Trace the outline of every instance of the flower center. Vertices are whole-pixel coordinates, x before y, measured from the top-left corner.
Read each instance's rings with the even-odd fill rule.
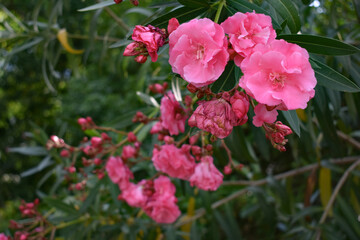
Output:
[[[202,45],[200,45],[197,47],[196,58],[197,60],[202,59],[203,59],[205,49],[204,48]]]
[[[273,86],[273,88],[278,89],[282,89],[284,87],[285,79],[286,81],[286,76],[280,74],[275,72],[274,74],[273,72],[269,74],[269,78]]]

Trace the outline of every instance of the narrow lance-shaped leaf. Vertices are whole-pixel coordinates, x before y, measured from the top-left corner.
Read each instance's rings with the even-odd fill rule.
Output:
[[[357,85],[347,78],[333,69],[322,63],[313,59],[309,59],[311,64],[315,63],[317,67],[314,67],[315,75],[319,85],[339,91],[350,92],[359,92],[360,90],[360,89]]]
[[[114,1],[115,0],[109,0],[107,1],[101,2],[90,6],[85,8],[79,9],[78,11],[82,12],[86,11],[90,11],[95,10],[109,6],[116,4]]]
[[[180,23],[188,21],[201,15],[207,11],[209,9],[205,8],[198,8],[180,7],[175,10],[165,14],[152,21],[148,24],[161,28],[163,28],[167,27],[169,19],[173,18],[177,18]]]
[[[297,33],[300,29],[301,26],[300,19],[298,12],[294,4],[291,0],[267,0],[269,3],[281,17],[285,20],[287,20],[287,24],[289,28],[292,33]]]
[[[235,79],[235,69],[236,67],[234,63],[233,62],[229,62],[225,68],[225,69],[221,76],[216,80],[211,88],[213,92],[218,92],[222,90],[223,90],[227,91],[232,89],[235,85],[236,81],[238,81],[238,79]]]
[[[279,35],[278,38],[283,39],[289,42],[297,44],[306,49],[310,52],[313,53],[328,55],[347,55],[356,53],[360,51],[358,48],[335,39],[324,37],[312,35],[300,34],[295,34],[291,35]]]
[[[299,119],[295,110],[291,110],[289,111],[282,111],[282,113],[283,115],[290,125],[290,126],[295,133],[300,137],[300,123]]]

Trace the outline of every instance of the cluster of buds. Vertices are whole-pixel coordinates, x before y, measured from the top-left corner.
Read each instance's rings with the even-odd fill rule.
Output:
[[[22,216],[31,217],[32,217],[38,214],[37,207],[39,203],[39,199],[35,199],[34,202],[27,203],[24,201],[22,201],[21,206],[20,204],[19,209],[22,214]]]
[[[153,93],[164,94],[168,87],[168,83],[166,82],[165,82],[162,84],[156,83],[149,86],[149,90]]]
[[[289,140],[284,137],[293,133],[291,129],[290,128],[279,121],[276,122],[272,124],[267,123],[263,125],[266,133],[266,137],[270,140],[274,148],[278,149],[280,151],[286,151],[286,150],[285,146],[288,141]]]
[[[85,118],[79,118],[78,120],[78,124],[81,126],[82,130],[92,129],[95,125],[95,124],[92,119],[91,117],[87,117]]]
[[[10,224],[9,228],[16,230],[13,237],[7,236],[0,232],[0,240],[31,240],[33,239],[46,240],[46,228],[50,227],[45,217],[36,209],[39,204],[39,199],[36,199],[32,202],[26,203],[23,199],[19,209],[22,214],[22,216],[28,218],[27,220],[20,223],[10,219]]]

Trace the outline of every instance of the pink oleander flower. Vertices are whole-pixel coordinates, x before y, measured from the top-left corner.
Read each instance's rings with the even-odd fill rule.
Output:
[[[170,135],[178,135],[180,131],[181,132],[185,132],[185,122],[187,118],[187,116],[185,110],[180,104],[181,103],[177,102],[172,92],[168,91],[161,100],[160,113],[161,111],[161,123],[164,128],[169,130]]]
[[[317,82],[312,68],[309,62],[309,56],[306,50],[295,44],[289,43],[283,40],[274,40],[269,44],[256,46],[252,55],[244,59],[241,65],[241,69],[244,74],[240,81],[240,87],[244,88],[248,94],[256,99],[260,103],[270,106],[274,106],[281,105],[290,110],[301,108],[306,108],[308,101],[314,96],[315,92],[314,88]]]
[[[180,25],[178,20],[175,18],[171,18],[169,21],[169,23],[167,29],[169,35],[175,30],[180,26],[178,25]]]
[[[154,147],[152,160],[156,170],[166,173],[171,177],[179,178],[181,179],[188,180],[191,175],[193,174],[195,166],[195,159],[191,156],[190,152],[191,146],[185,144],[179,149],[173,144],[169,145],[165,145],[161,146],[160,150]]]
[[[262,104],[259,104],[255,106],[254,111],[255,115],[253,118],[253,125],[257,127],[261,127],[264,123],[273,123],[276,121],[278,113],[276,109],[270,110],[272,111],[267,110],[266,105]]]
[[[133,31],[132,38],[135,42],[130,43],[125,49],[123,56],[138,56],[134,59],[140,63],[144,63],[147,59],[147,55],[150,55],[151,59],[153,62],[157,61],[158,56],[157,53],[159,48],[165,44],[166,35],[165,30],[160,29],[156,27],[150,25],[146,26],[136,25]]]
[[[160,176],[160,177],[154,180],[154,187],[155,191],[146,204],[144,209],[147,214],[158,223],[172,223],[179,217],[181,213],[177,205],[176,206],[177,200],[175,196],[176,187],[171,183],[170,179],[164,176]]]
[[[152,127],[150,131],[151,134],[157,134],[161,132],[166,130],[163,126],[161,122],[159,121],[157,121]]]
[[[8,238],[4,233],[0,233],[0,240],[8,240]]]
[[[272,26],[271,19],[270,17],[263,14],[258,14],[254,12],[243,13],[237,12],[236,14],[228,18],[221,24],[226,34],[228,34],[230,39],[229,40],[232,46],[232,48],[237,54],[234,59],[236,65],[240,67],[241,61],[252,53],[254,47],[258,44],[267,44],[272,41],[276,39],[276,33]]]
[[[231,132],[234,126],[238,126],[238,120],[235,115],[229,103],[223,99],[214,99],[209,101],[198,101],[198,106],[188,121],[189,127],[197,127],[210,133],[219,138],[224,138],[228,136]]]
[[[202,19],[194,19],[189,22],[182,24],[169,35],[169,62],[172,67],[173,72],[180,74],[183,79],[197,87],[207,86],[218,79],[224,70],[229,58],[229,55],[227,51],[227,39],[221,26],[206,18]]]
[[[236,91],[234,95],[230,98],[230,101],[231,107],[236,117],[239,119],[238,124],[238,125],[242,125],[246,123],[248,119],[247,113],[248,113],[250,103],[249,102],[248,98],[245,93]]]
[[[105,167],[107,172],[109,176],[112,181],[113,182],[119,185],[120,189],[125,189],[130,182],[128,181],[133,178],[133,174],[130,170],[127,165],[124,164],[123,160],[119,157],[115,157],[111,156],[108,160]]]
[[[143,191],[144,185],[146,181],[144,180],[143,180],[138,183],[139,184],[129,183],[125,189],[123,189],[121,194],[120,197],[126,201],[130,206],[137,207],[141,207],[141,208],[145,207],[146,201],[147,203],[148,198],[144,193]]]
[[[210,190],[214,191],[222,184],[223,180],[223,176],[219,170],[217,169],[213,163],[213,158],[210,156],[204,156],[201,158],[201,162],[196,165],[194,174],[191,176],[190,181],[191,186],[195,186],[201,189],[206,190]]]

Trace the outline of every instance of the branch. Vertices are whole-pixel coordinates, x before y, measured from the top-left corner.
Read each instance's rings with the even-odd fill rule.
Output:
[[[276,175],[273,178],[277,180],[283,179],[289,177],[302,174],[302,173],[307,172],[320,167],[320,165],[316,163],[317,164],[312,164],[301,168],[292,170],[287,172]],[[211,205],[211,209],[215,209],[228,202],[242,195],[246,194],[249,190],[245,188],[238,191],[220,200],[215,202]],[[360,162],[360,156],[355,156],[351,157],[347,157],[339,159],[334,159],[327,161],[334,164],[347,164],[356,161],[345,173],[343,179],[346,173],[347,173],[346,177],[354,169],[349,170],[353,165],[357,166]],[[244,180],[236,181],[231,181],[225,182],[221,185],[237,185],[254,186],[258,186],[266,184],[269,181],[265,178],[260,180],[254,181],[242,181]],[[183,218],[184,216],[174,225],[176,228],[188,223],[194,221],[199,218],[206,214],[205,208],[201,208],[196,211],[195,216]],[[343,181],[347,180],[345,178]]]
[[[305,172],[307,172],[311,171],[320,167],[319,163],[315,163],[297,169],[291,170],[287,172],[276,175],[272,178],[279,180],[293,176],[299,175]],[[222,184],[223,186],[232,185],[254,186],[265,185],[268,181],[265,177],[264,179],[252,181],[245,180],[231,181],[227,181]],[[350,157],[346,157],[341,159],[334,159],[327,161],[334,164],[347,164],[355,161],[359,159],[360,159],[360,156],[354,156]]]
[[[104,8],[107,13],[116,21],[119,26],[121,26],[127,33],[130,29],[129,26],[120,18],[110,9],[110,8],[106,7]]]
[[[360,143],[353,138],[346,134],[340,131],[337,131],[337,135],[342,139],[346,141],[350,144],[356,148],[360,150]]]

